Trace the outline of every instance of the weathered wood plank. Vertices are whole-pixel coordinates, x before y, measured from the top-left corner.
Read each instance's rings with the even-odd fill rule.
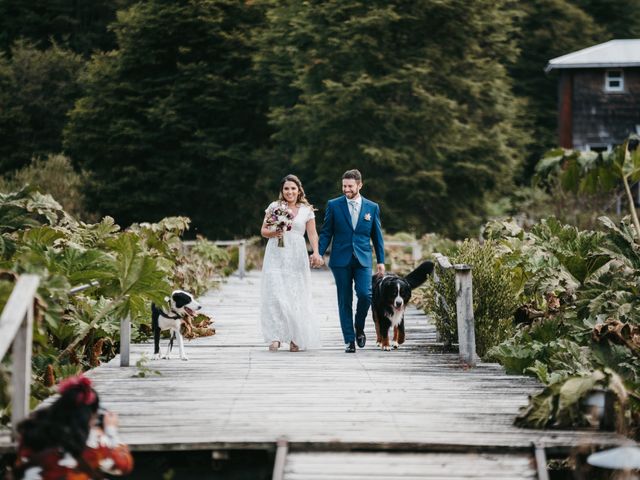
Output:
[[[413,308],[406,314],[407,342],[397,351],[384,352],[375,347],[375,335],[370,317],[366,323],[367,346],[353,354],[344,354],[332,275],[326,271],[313,271],[312,280],[316,314],[320,317],[323,349],[292,354],[285,349],[269,353],[258,332],[260,275],[252,272],[243,280],[233,277],[219,290],[214,290],[199,299],[204,311],[213,315],[217,334],[185,343],[191,361],[169,360],[147,361],[147,366],[162,373],[137,379],[137,367],[119,367],[119,358],[90,372],[105,406],[119,413],[122,437],[137,451],[274,447],[279,438],[287,441],[291,452],[330,450],[336,451],[369,450],[432,452],[436,451],[531,452],[532,441],[561,449],[584,443],[615,446],[621,439],[614,435],[588,431],[534,431],[515,428],[512,422],[520,407],[526,405],[528,395],[541,388],[532,378],[506,375],[498,364],[479,363],[473,370],[461,367],[457,353],[441,353],[432,323],[420,312]],[[151,343],[130,346],[132,365],[144,355],[151,358]]]
[[[39,283],[39,277],[35,275],[28,275],[24,274],[19,278],[0,316],[0,360],[2,360],[11,345],[18,330],[22,324],[28,310],[32,308],[33,304],[32,300],[37,290]]]
[[[475,366],[477,362],[475,334],[475,325],[473,307],[473,301],[472,274],[471,267],[467,265],[455,265],[456,310],[460,356],[461,360],[470,366]]]
[[[399,479],[431,480],[438,479],[456,480],[469,479],[508,479],[521,480],[537,478],[531,455],[515,454],[508,455],[502,454],[425,453],[421,454],[403,453],[334,453],[321,452],[317,453],[293,453],[288,455],[284,475],[284,480],[323,480],[376,479],[394,480]]]
[[[131,322],[129,316],[124,317],[126,318],[121,319],[120,324],[120,367],[126,367],[130,366],[131,330]]]
[[[11,391],[13,396],[12,401],[11,421],[14,429],[18,423],[28,415],[31,384],[32,343],[34,314],[34,300],[40,280],[38,276],[23,274],[18,280],[0,316],[0,362],[4,357],[8,349],[12,345]]]

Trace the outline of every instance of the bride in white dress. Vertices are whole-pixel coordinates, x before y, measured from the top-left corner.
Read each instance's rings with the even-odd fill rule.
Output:
[[[323,263],[318,254],[318,237],[313,209],[306,199],[300,180],[294,175],[288,175],[281,180],[279,200],[269,205],[266,212],[279,203],[286,203],[294,216],[291,231],[277,231],[267,225],[267,215],[261,229],[262,236],[269,239],[266,247],[262,271],[261,306],[261,328],[264,340],[270,344],[269,350],[276,351],[282,343],[288,343],[292,352],[320,347],[320,336],[318,320],[313,311],[312,304],[310,270],[310,262],[304,236],[306,230],[312,248],[314,264]],[[284,238],[284,247],[278,247],[278,238]]]

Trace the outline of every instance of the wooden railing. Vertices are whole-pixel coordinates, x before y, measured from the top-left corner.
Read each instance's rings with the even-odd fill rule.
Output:
[[[384,243],[385,247],[411,247],[412,257],[413,262],[415,263],[419,262],[422,258],[422,247],[418,241],[415,240],[410,242],[404,241],[385,241]],[[394,268],[393,264],[391,268]]]
[[[128,315],[120,320],[120,367],[126,367],[130,366],[130,354],[131,332],[131,321]],[[72,295],[93,287],[99,286],[99,281],[94,280],[86,284],[80,285],[69,290],[69,294]]]
[[[439,267],[443,269],[453,269],[455,273],[456,309],[459,351],[459,355],[462,362],[470,366],[475,366],[477,362],[475,335],[475,325],[473,309],[472,270],[470,265],[464,264],[458,264],[452,265],[447,257],[435,252],[434,257]],[[437,269],[434,269],[434,279],[438,283]],[[446,307],[446,300],[440,296],[437,301],[444,302]]]
[[[461,361],[470,366],[476,366],[478,358],[476,353],[475,332],[475,324],[473,310],[472,270],[470,265],[462,264],[452,265],[447,257],[439,253],[435,253],[434,257],[440,268],[445,269],[453,269],[455,273],[456,307],[458,334],[459,353]],[[385,246],[396,247],[412,247],[412,259],[415,265],[422,260],[422,249],[419,241],[415,240],[410,242],[404,241],[385,241]],[[434,281],[439,282],[436,268],[434,272]],[[446,300],[440,295],[438,301],[446,304]]]
[[[276,446],[276,453],[273,470],[272,476],[272,480],[283,480],[285,471],[286,461],[289,449],[288,447],[288,443],[286,439],[278,439]]]
[[[130,367],[131,323],[130,316],[128,316],[120,320],[120,367]],[[238,246],[239,251],[237,275],[242,279],[246,276],[246,249],[247,239],[239,240],[223,240],[211,242],[218,246]],[[187,249],[196,245],[197,241],[183,241],[183,247]]]
[[[9,298],[0,318],[0,362],[12,346],[12,423],[14,430],[19,421],[26,417],[29,412],[31,369],[34,304],[35,295],[39,284],[39,276],[25,274],[19,278]],[[120,321],[120,367],[128,367],[130,362],[131,322],[128,316]],[[238,274],[240,278],[244,278],[246,274],[246,239],[240,240],[218,241],[212,242],[218,246],[239,246]],[[75,287],[68,292],[72,295],[100,284],[96,280],[86,284]],[[187,248],[195,245],[196,241],[184,241]]]
[[[129,314],[125,317],[121,318],[120,323],[120,367],[126,367],[130,366],[130,355],[131,333],[131,320]]]
[[[12,394],[12,409],[11,420],[14,436],[18,423],[28,415],[29,409],[31,374],[32,344],[34,313],[34,305],[35,297],[40,280],[38,276],[25,274],[20,276],[0,316],[0,360],[2,360],[11,346],[12,352],[12,372],[11,376]]]
[[[84,284],[70,289],[68,293],[71,295],[74,295],[83,291],[90,288],[99,286],[100,285],[99,281],[95,280],[94,280],[87,283],[89,284]]]
[[[241,239],[239,240],[223,240],[213,241],[212,243],[217,246],[238,246],[239,253],[238,262],[238,268],[237,272],[238,276],[242,279],[246,276],[246,251],[247,239]],[[182,241],[184,248],[190,248],[196,245],[197,241]]]
[[[130,366],[130,354],[131,332],[131,321],[129,316],[121,319],[120,326],[120,367],[126,367]],[[238,246],[239,251],[237,275],[242,279],[246,276],[246,249],[247,239],[239,240],[222,240],[211,242],[218,246]],[[183,241],[183,246],[188,249],[196,245],[197,241]]]

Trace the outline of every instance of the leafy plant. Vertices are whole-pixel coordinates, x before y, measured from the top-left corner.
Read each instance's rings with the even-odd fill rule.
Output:
[[[164,303],[164,297],[174,288],[184,288],[199,294],[212,285],[210,277],[225,268],[228,257],[202,238],[195,251],[186,254],[180,236],[188,227],[189,219],[182,217],[167,218],[155,224],[140,224],[123,231],[108,216],[95,224],[79,222],[65,212],[51,196],[41,194],[32,187],[25,187],[19,191],[0,195],[0,243],[5,247],[0,265],[6,271],[0,275],[0,308],[4,305],[18,274],[35,272],[41,279],[38,294],[38,307],[34,329],[32,403],[50,395],[50,387],[61,379],[110,359],[118,352],[120,321],[128,315],[132,323],[132,336],[134,340],[145,334],[143,326],[149,322],[149,302]],[[75,295],[68,294],[72,286],[86,284],[97,279],[100,284]],[[192,336],[209,333],[201,321],[198,329],[194,329]],[[0,371],[0,399],[8,396]],[[6,411],[0,411],[0,416],[6,416]]]
[[[143,353],[140,358],[136,362],[136,368],[139,370],[131,377],[138,378],[144,378],[149,376],[156,375],[160,376],[163,374],[158,370],[154,370],[148,366],[149,358]]]
[[[513,334],[512,316],[517,306],[518,292],[513,273],[505,268],[496,244],[490,241],[481,244],[476,241],[467,240],[448,256],[453,264],[460,263],[471,265],[473,278],[473,305],[475,324],[476,346],[478,355],[484,356],[491,347],[500,343]],[[457,340],[456,298],[454,274],[452,269],[436,272],[440,279],[439,283],[429,282],[425,288],[428,294],[423,297],[434,299],[423,305],[426,311],[434,316],[437,329],[445,344],[452,344]]]
[[[565,189],[571,191],[582,191],[590,193],[615,190],[622,183],[633,223],[635,227],[635,237],[640,240],[640,223],[631,191],[631,184],[640,180],[640,138],[636,135],[631,135],[627,140],[610,152],[599,152],[557,149],[548,152],[536,167],[536,178],[546,178],[550,176],[557,176]]]
[[[589,418],[589,412],[584,406],[584,400],[590,394],[599,390],[614,392],[623,410],[627,400],[627,393],[618,375],[609,369],[597,370],[580,375],[571,376],[551,384],[538,394],[532,397],[530,404],[524,409],[516,419],[515,424],[519,426],[533,428],[545,428],[549,427],[564,428],[580,426],[584,427],[593,425],[593,420]],[[620,430],[624,425],[619,425]]]
[[[633,335],[640,324],[639,301],[640,253],[631,218],[627,217],[617,224],[606,217],[601,217],[602,232],[582,231],[558,222],[553,218],[542,221],[527,233],[508,222],[495,222],[487,226],[486,235],[502,247],[506,264],[521,273],[522,281],[521,302],[532,305],[541,311],[541,318],[519,326],[514,336],[490,350],[489,356],[499,360],[510,372],[532,374],[551,387],[540,396],[533,399],[528,414],[520,421],[530,425],[564,425],[568,422],[584,422],[574,403],[566,413],[559,412],[557,402],[562,384],[574,377],[585,378],[605,370],[607,378],[616,378],[617,398],[629,397],[629,401],[619,405],[626,418],[639,419],[640,399],[634,392],[640,391],[640,346]],[[613,388],[608,382],[597,384],[605,390]],[[635,423],[631,428],[637,430],[639,425]]]

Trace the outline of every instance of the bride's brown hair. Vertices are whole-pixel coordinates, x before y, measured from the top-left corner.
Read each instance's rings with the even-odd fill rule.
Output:
[[[313,208],[306,198],[304,190],[302,184],[300,180],[297,176],[292,174],[288,174],[281,180],[279,192],[279,201],[285,201],[283,193],[284,184],[288,181],[292,182],[296,184],[299,190],[298,197],[296,203],[299,204],[303,204]]]

